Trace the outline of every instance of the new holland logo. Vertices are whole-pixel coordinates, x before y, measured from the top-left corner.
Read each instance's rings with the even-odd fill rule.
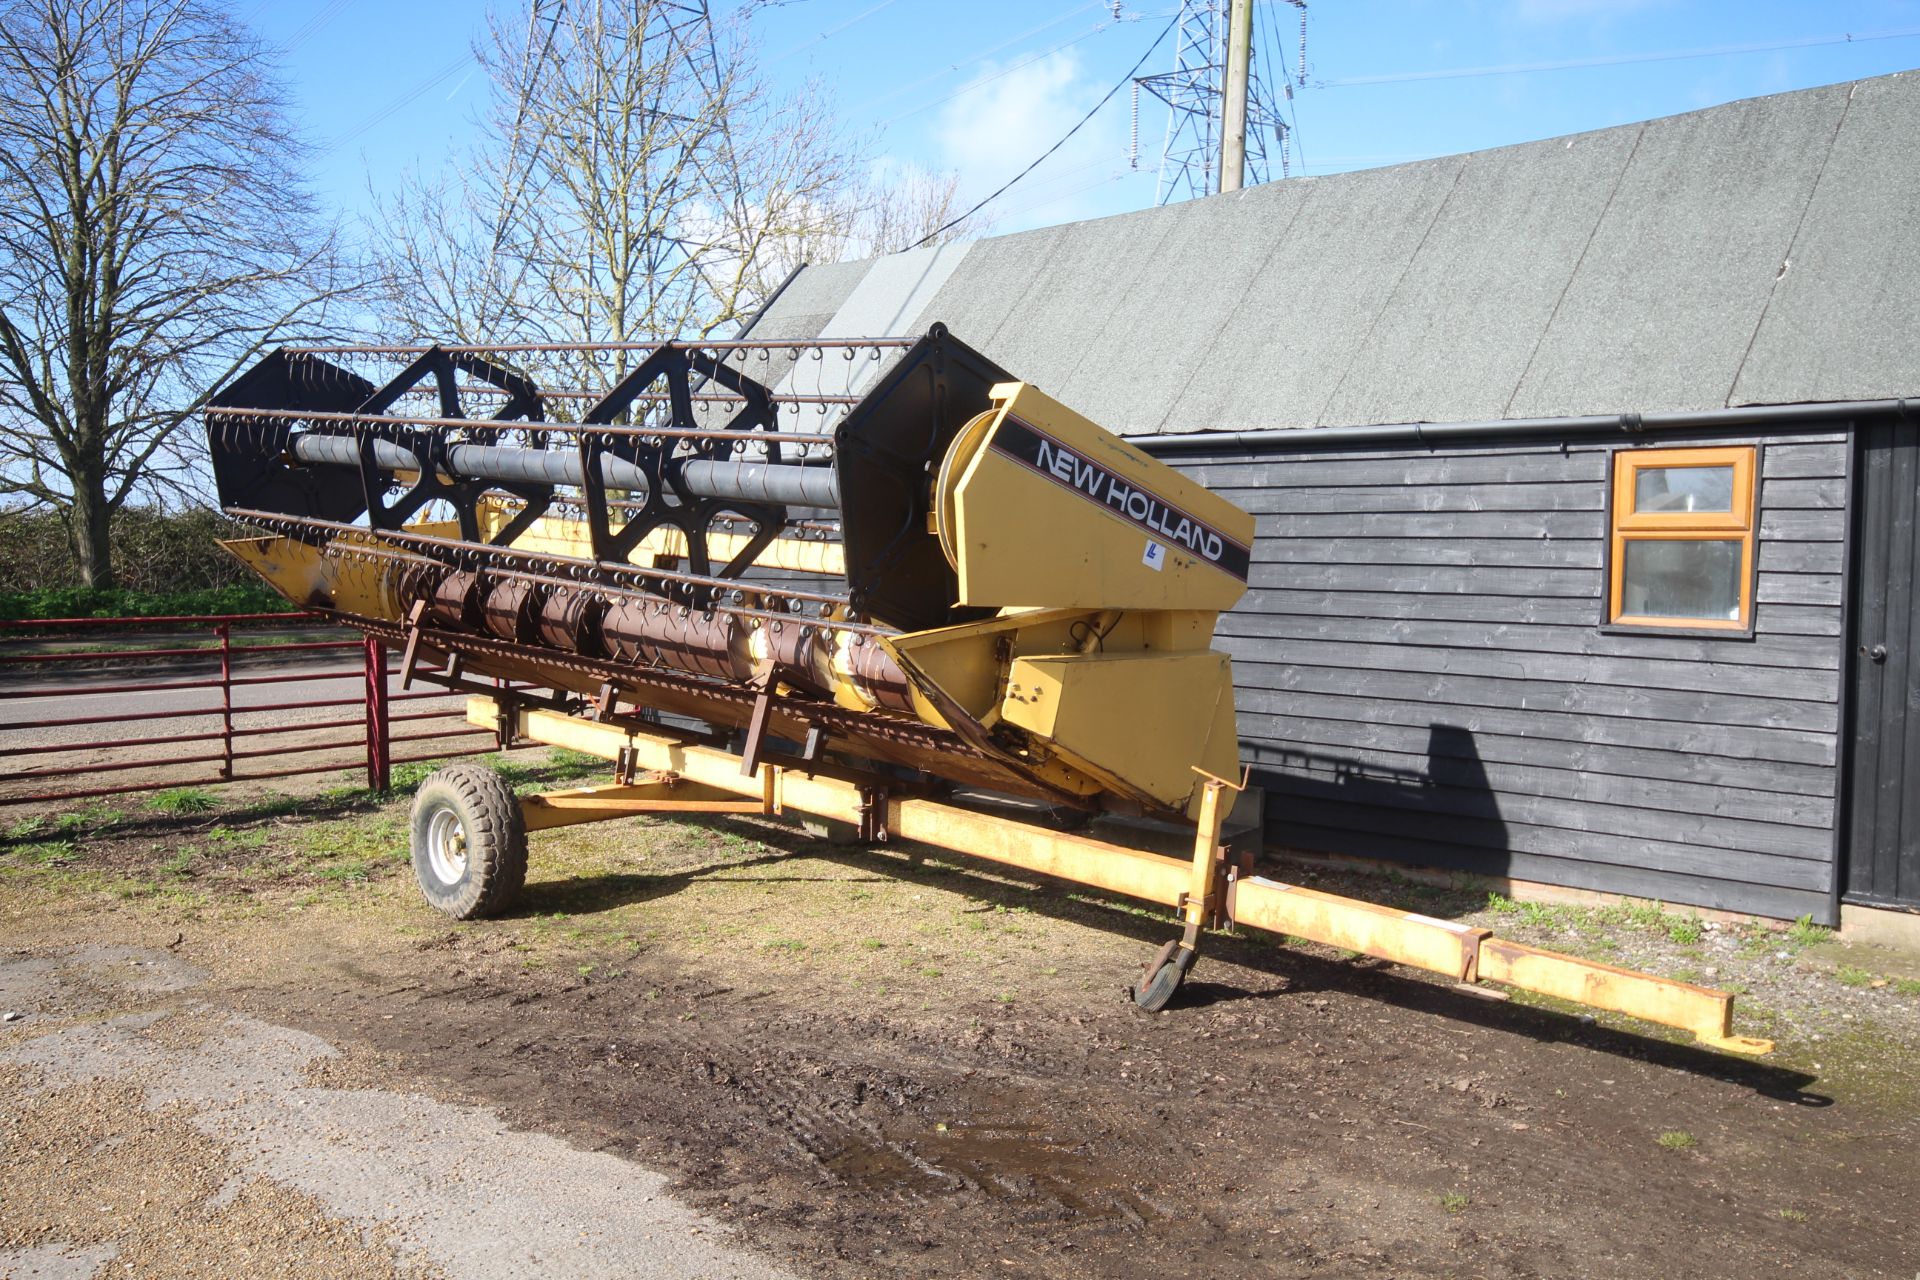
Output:
[[[1244,583],[1248,579],[1251,549],[1211,526],[1010,414],[1004,417],[991,442],[990,448],[1104,508],[1154,537],[1186,550]]]

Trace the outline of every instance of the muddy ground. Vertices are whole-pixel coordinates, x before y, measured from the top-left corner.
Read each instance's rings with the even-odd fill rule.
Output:
[[[1432,913],[1477,911],[1510,934],[1676,969],[1706,966],[1751,985],[1744,1029],[1782,1037],[1772,1059],[1744,1062],[1550,1007],[1479,999],[1404,970],[1319,949],[1216,936],[1176,1006],[1156,1017],[1132,1008],[1123,988],[1172,927],[1157,914],[944,858],[831,846],[760,821],[628,822],[538,834],[527,901],[510,919],[452,928],[419,903],[402,855],[404,804],[337,789],[328,796],[191,815],[111,814],[17,826],[0,859],[0,939],[17,960],[108,944],[160,951],[202,976],[158,1013],[294,1029],[342,1050],[289,1083],[423,1095],[496,1113],[511,1129],[661,1171],[682,1203],[727,1225],[734,1242],[798,1273],[829,1277],[1092,1276],[1913,1276],[1920,1271],[1920,991],[1806,975],[1790,959],[1805,937],[1685,926],[1683,917],[1484,911],[1487,899],[1378,880],[1342,883]],[[0,1053],[159,998],[128,993],[0,1026]],[[53,1222],[61,1178],[21,1179],[0,1210],[0,1245],[34,1245],[21,1224]],[[14,1161],[48,1083],[18,1067],[1,1079]],[[384,1226],[352,1237],[394,1274],[446,1259]]]

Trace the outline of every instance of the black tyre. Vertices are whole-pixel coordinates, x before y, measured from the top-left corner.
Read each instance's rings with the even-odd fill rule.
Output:
[[[526,831],[518,800],[504,780],[493,771],[477,764],[459,764],[436,771],[419,787],[411,811],[411,854],[417,882],[430,905],[458,920],[492,917],[510,908],[524,886],[528,858]]]
[[[1166,1008],[1180,988],[1195,956],[1192,950],[1169,943],[1156,957],[1141,981],[1132,991],[1133,1000],[1138,1007],[1149,1012],[1159,1012]]]

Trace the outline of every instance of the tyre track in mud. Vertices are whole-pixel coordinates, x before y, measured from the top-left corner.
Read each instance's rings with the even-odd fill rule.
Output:
[[[1543,1277],[1585,1274],[1664,1276],[1673,1256],[1714,1256],[1719,1274],[1909,1277],[1920,1237],[1898,1214],[1914,1178],[1897,1151],[1917,1136],[1914,1119],[1857,1121],[1778,1070],[1621,1035],[1550,1014],[1467,999],[1383,968],[1296,955],[1254,969],[1216,958],[1172,1014],[1149,1018],[1109,993],[1065,996],[1015,1014],[985,1001],[924,1013],[836,1005],[807,990],[728,974],[731,987],[662,951],[610,961],[618,975],[589,978],[520,969],[496,938],[462,930],[317,999],[313,986],[249,996],[342,1042],[357,1037],[426,1079],[499,1108],[516,1123],[674,1171],[680,1196],[827,1276],[1157,1276],[1188,1274]],[[1701,1134],[1701,1152],[1668,1153],[1652,1139],[1682,1124]],[[1811,1208],[1813,1221],[1783,1221],[1779,1207]],[[436,970],[426,982],[403,975],[424,960]],[[1468,1199],[1463,1214],[1442,1207],[1448,1193]]]

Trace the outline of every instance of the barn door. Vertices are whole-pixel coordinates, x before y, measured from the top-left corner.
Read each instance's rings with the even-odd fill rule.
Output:
[[[1847,900],[1874,905],[1920,908],[1920,519],[1920,424],[1881,422],[1864,428],[1858,465],[1860,522],[1856,547],[1854,626],[1850,655],[1854,725],[1850,777]]]

